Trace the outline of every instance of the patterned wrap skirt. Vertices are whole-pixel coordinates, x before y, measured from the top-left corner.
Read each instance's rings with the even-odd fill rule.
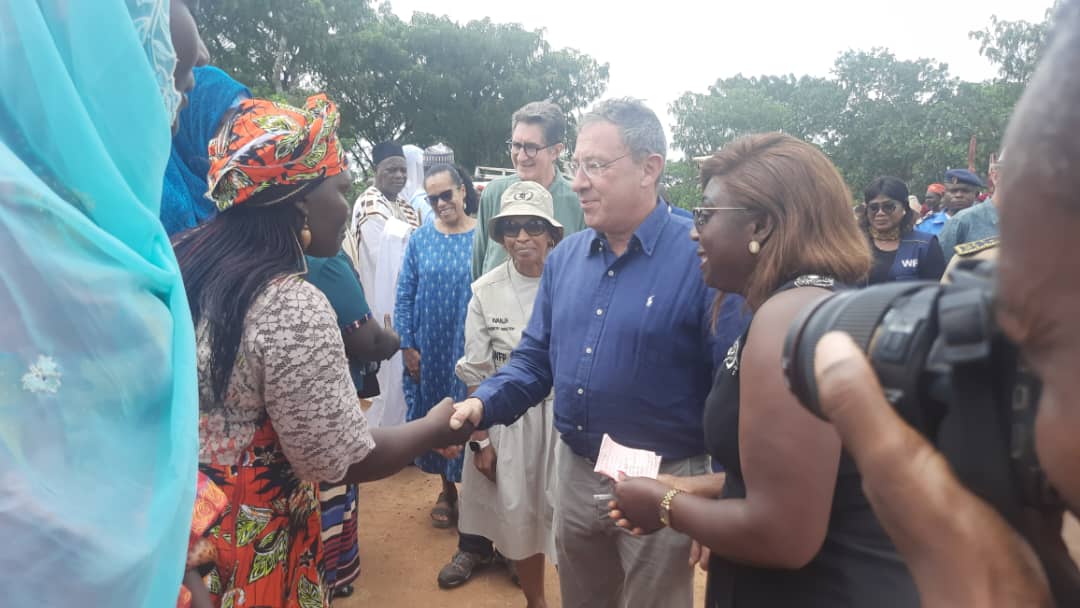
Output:
[[[257,607],[264,608],[328,608],[330,591],[324,582],[319,495],[317,484],[297,479],[284,454],[268,417],[256,433],[254,439],[243,455],[241,464],[225,466],[201,464],[199,469],[219,486],[229,499],[220,524],[210,529],[208,536],[217,550],[216,564],[206,579],[214,604],[222,608]]]
[[[320,498],[326,586],[330,591],[344,587],[354,582],[360,574],[360,565],[358,544],[357,508],[358,486],[354,484],[340,485],[320,484]]]

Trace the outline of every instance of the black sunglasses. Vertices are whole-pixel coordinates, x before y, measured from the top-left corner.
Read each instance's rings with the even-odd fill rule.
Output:
[[[448,203],[453,203],[454,191],[452,188],[435,195],[427,195],[427,200],[431,206],[435,207],[440,199]]]
[[[539,236],[548,231],[549,225],[545,220],[538,218],[534,218],[523,221],[508,219],[503,219],[499,220],[497,227],[500,237],[513,236],[517,236],[523,228],[529,236]]]
[[[883,203],[868,203],[866,207],[867,211],[870,216],[876,215],[880,211],[884,211],[888,216],[895,212],[899,205],[894,201],[888,201]]]

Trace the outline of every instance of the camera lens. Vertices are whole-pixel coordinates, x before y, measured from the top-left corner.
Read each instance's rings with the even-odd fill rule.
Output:
[[[879,335],[883,320],[896,306],[898,302],[917,292],[928,288],[939,289],[938,284],[925,282],[904,282],[877,286],[862,290],[843,291],[827,296],[805,308],[793,322],[786,337],[782,362],[788,386],[804,406],[817,416],[824,419],[818,398],[818,391],[814,370],[814,360],[817,344],[824,335],[832,331],[842,331],[850,335],[863,352],[869,353],[873,340]],[[916,319],[912,320],[902,315],[894,315],[895,324],[891,324],[896,331],[886,332],[884,340],[880,346],[883,353],[899,353],[893,356],[903,359],[906,354],[910,354],[910,333],[922,327]],[[922,367],[923,361],[901,361],[908,365]],[[932,311],[921,308],[917,316],[927,316]],[[905,338],[905,328],[909,336]]]

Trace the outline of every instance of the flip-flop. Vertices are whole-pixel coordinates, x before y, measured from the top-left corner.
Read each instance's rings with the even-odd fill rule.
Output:
[[[438,495],[435,507],[431,510],[430,515],[433,527],[440,529],[447,529],[456,526],[458,518],[458,513],[456,499],[452,504],[447,498],[444,492]]]
[[[340,587],[338,587],[334,590],[333,595],[334,598],[346,598],[351,596],[354,592],[354,586],[350,584]]]

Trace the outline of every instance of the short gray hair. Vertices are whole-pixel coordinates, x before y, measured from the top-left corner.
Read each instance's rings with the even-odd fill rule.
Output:
[[[640,100],[631,98],[614,98],[600,102],[584,115],[580,123],[579,130],[593,123],[600,122],[609,122],[617,127],[624,143],[637,162],[652,154],[658,154],[666,159],[667,153],[666,136],[657,115]]]
[[[566,116],[561,107],[549,100],[530,102],[516,111],[512,116],[512,130],[520,123],[539,125],[543,131],[546,145],[552,145],[564,142],[566,136],[567,124]]]

